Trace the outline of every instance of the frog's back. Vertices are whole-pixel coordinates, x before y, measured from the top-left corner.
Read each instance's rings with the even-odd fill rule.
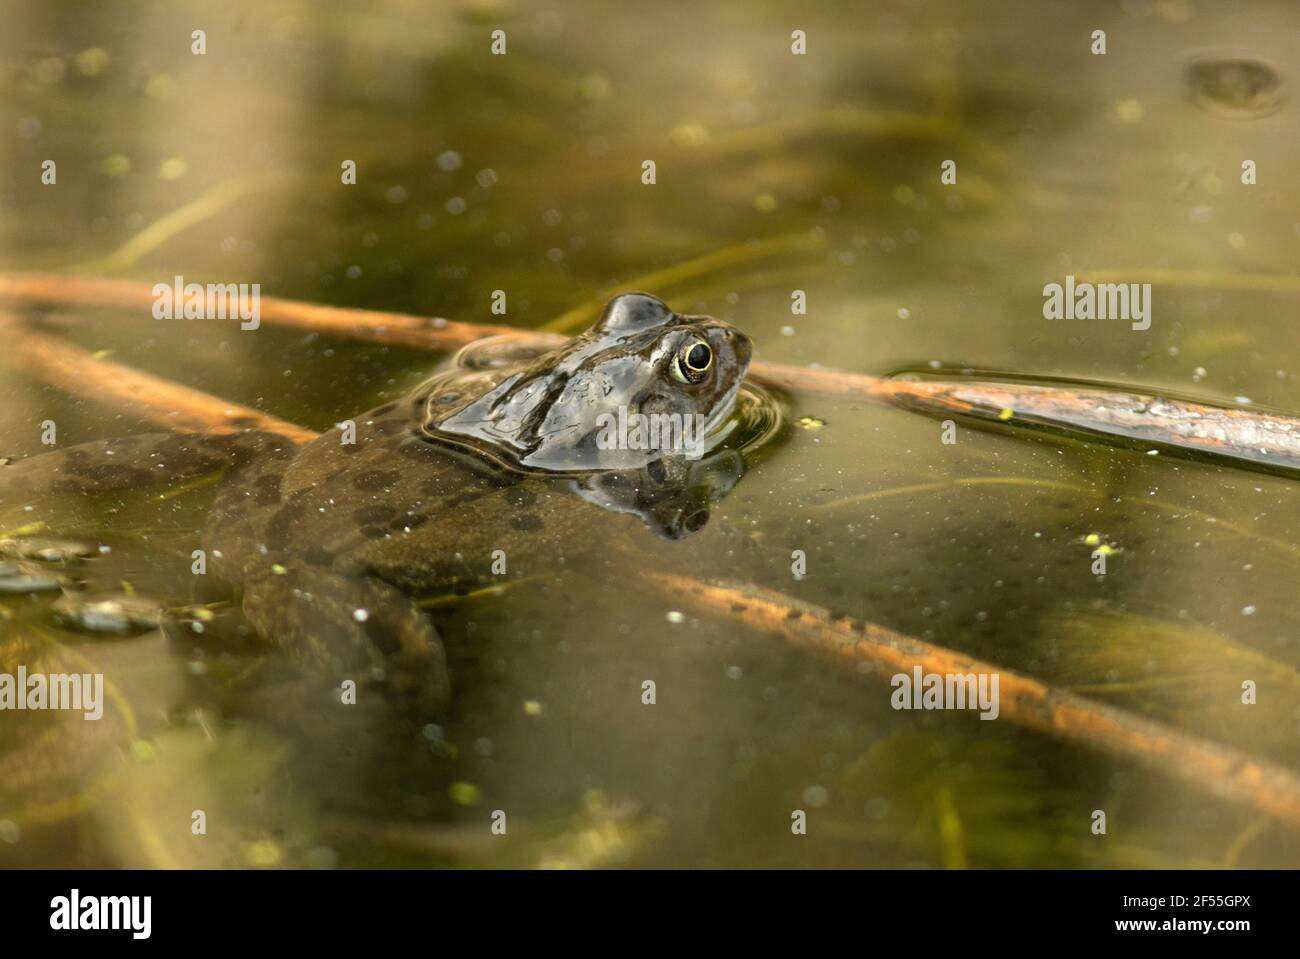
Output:
[[[418,393],[355,418],[354,433],[335,429],[312,441],[287,465],[260,471],[244,488],[225,491],[217,504],[209,535],[212,547],[242,568],[236,579],[249,579],[268,566],[307,566],[349,576],[372,575],[398,586],[420,589],[467,586],[486,580],[495,549],[517,557],[553,532],[558,542],[570,527],[559,515],[574,504],[546,482],[501,468],[476,456],[433,441],[419,431],[428,394]]]

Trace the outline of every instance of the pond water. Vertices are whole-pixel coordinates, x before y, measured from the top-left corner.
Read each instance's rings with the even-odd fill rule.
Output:
[[[1111,5],[907,2],[800,9],[769,2],[619,6],[591,2],[322,5],[240,1],[221,4],[14,4],[0,40],[0,248],[4,270],[68,270],[137,280],[260,283],[263,295],[539,330],[576,310],[582,327],[616,287],[646,287],[681,312],[712,314],[746,331],[759,360],[869,373],[970,367],[1300,410],[1300,342],[1293,323],[1300,244],[1299,134],[1290,65],[1300,61],[1296,5],[1131,0]],[[584,572],[541,560],[516,573],[503,592],[425,599],[447,651],[453,696],[443,715],[415,721],[373,695],[345,708],[254,645],[228,592],[190,575],[190,552],[216,495],[211,484],[57,501],[57,532],[111,548],[78,567],[94,586],[207,608],[210,616],[119,639],[70,631],[54,621],[51,594],[0,596],[0,668],[103,671],[108,685],[103,720],[52,712],[0,712],[0,864],[111,866],[1300,866],[1295,828],[1114,755],[966,711],[895,711],[889,681],[687,604],[649,582],[653,570],[748,581],[978,658],[1294,770],[1300,766],[1300,503],[1295,478],[1041,433],[959,425],[951,445],[937,420],[882,405],[781,394],[783,425],[697,534],[669,542],[623,515]],[[315,333],[81,305],[47,306],[34,320],[74,345],[318,431],[413,390],[446,356]],[[0,365],[0,455],[37,455],[44,421],[57,423],[59,446],[158,428],[142,418],[58,391],[23,367]],[[1067,278],[1152,284],[1149,330],[1125,322],[1044,320],[1043,287]],[[21,496],[0,505],[0,531],[29,526]],[[1096,544],[1112,546],[1105,576],[1093,573]],[[806,31],[807,54],[791,53],[791,31]],[[56,183],[41,185],[44,160],[57,161]],[[792,835],[793,811],[807,814],[807,835]],[[495,29],[506,31],[506,55],[490,52]],[[740,562],[737,537],[758,547]]]

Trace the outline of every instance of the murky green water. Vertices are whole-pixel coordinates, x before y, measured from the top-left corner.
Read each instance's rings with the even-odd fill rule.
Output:
[[[1094,11],[1038,4],[839,4],[815,11],[762,2],[619,7],[597,4],[221,4],[6,4],[0,47],[0,252],[5,270],[67,268],[146,281],[261,282],[263,295],[535,328],[635,280],[682,310],[712,313],[745,329],[762,360],[875,373],[937,364],[1087,378],[1300,410],[1294,285],[1300,251],[1300,190],[1292,174],[1300,140],[1291,74],[1300,46],[1294,5],[1135,1]],[[195,590],[187,558],[213,492],[65,502],[66,531],[91,530],[112,552],[91,562],[96,583],[214,607],[215,622],[109,641],[55,629],[46,598],[5,597],[0,663],[93,664],[112,685],[102,722],[49,713],[0,713],[0,862],[25,865],[1292,866],[1300,863],[1295,829],[1133,763],[967,712],[895,712],[888,683],[720,618],[698,616],[644,585],[643,570],[621,555],[593,579],[542,569],[504,593],[432,608],[451,663],[455,702],[444,722],[420,728],[372,702],[347,709],[297,694],[274,660],[241,646],[236,609]],[[624,545],[702,577],[745,575],[801,599],[944,645],[1291,768],[1300,767],[1299,500],[1295,479],[1038,435],[964,428],[945,446],[937,421],[883,407],[795,395],[787,419],[819,418],[820,430],[791,425],[696,536],[665,545],[629,518]],[[40,320],[84,348],[317,430],[412,389],[441,358],[409,349],[81,306],[47,310]],[[61,445],[151,428],[146,422],[65,395],[12,366],[0,372],[0,454],[39,453],[41,421],[56,421]],[[1155,283],[1150,331],[1115,322],[1043,320],[1042,286],[1091,271]],[[1278,82],[1193,68],[1206,54],[1271,64]],[[762,543],[772,563],[734,569],[726,526]],[[1090,533],[1115,547],[1106,577],[1093,576]],[[809,575],[796,582],[788,566],[793,549],[807,553]],[[791,55],[791,29],[807,31],[808,55]],[[495,28],[507,30],[508,54],[488,53]],[[496,809],[510,817],[506,838],[488,831]],[[1092,30],[1107,30],[1107,54],[1089,53]],[[23,526],[22,507],[6,505],[4,530]],[[790,314],[794,289],[807,291],[808,315]],[[808,813],[807,836],[790,834],[794,809]],[[488,311],[496,289],[509,295],[505,318]],[[43,160],[57,161],[57,184],[41,186]],[[190,53],[192,30],[206,30],[207,54]],[[1241,705],[1242,681],[1258,684],[1258,704]],[[641,704],[643,680],[657,682],[658,704]],[[939,184],[943,161],[956,161],[957,184]],[[1256,161],[1258,183],[1241,184],[1242,160]],[[356,161],[356,185],[339,183],[344,160]],[[195,809],[207,813],[208,835],[191,834]],[[1092,834],[1093,810],[1107,812],[1107,835]],[[657,183],[641,184],[642,161],[655,160]]]

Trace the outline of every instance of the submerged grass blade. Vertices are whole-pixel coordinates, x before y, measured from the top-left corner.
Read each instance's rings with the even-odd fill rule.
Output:
[[[641,290],[649,291],[669,288],[699,277],[777,255],[803,253],[816,249],[825,242],[806,233],[801,233],[742,243],[720,249],[673,266],[637,277],[586,301],[543,326],[546,331],[570,333],[577,332],[591,324],[599,315],[606,301],[617,294]]]
[[[280,173],[263,173],[235,177],[218,185],[208,192],[185,204],[142,229],[114,252],[100,259],[80,264],[73,268],[80,270],[114,272],[128,267],[178,234],[211,218],[244,197],[274,188],[288,179],[288,175]]]
[[[1155,285],[1178,286],[1203,289],[1218,289],[1245,292],[1260,292],[1289,294],[1300,293],[1300,276],[1280,274],[1228,273],[1208,271],[1162,268],[1134,267],[1119,269],[1102,269],[1081,271],[1077,278],[1079,282],[1104,283],[1123,283],[1148,282]]]

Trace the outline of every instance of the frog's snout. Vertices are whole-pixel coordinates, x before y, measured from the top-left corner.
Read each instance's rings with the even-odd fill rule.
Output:
[[[753,348],[751,340],[742,332],[732,325],[719,322],[715,330],[715,335],[721,342],[715,342],[715,350],[721,358],[731,358],[731,364],[738,373],[743,374],[747,368],[752,357]]]

